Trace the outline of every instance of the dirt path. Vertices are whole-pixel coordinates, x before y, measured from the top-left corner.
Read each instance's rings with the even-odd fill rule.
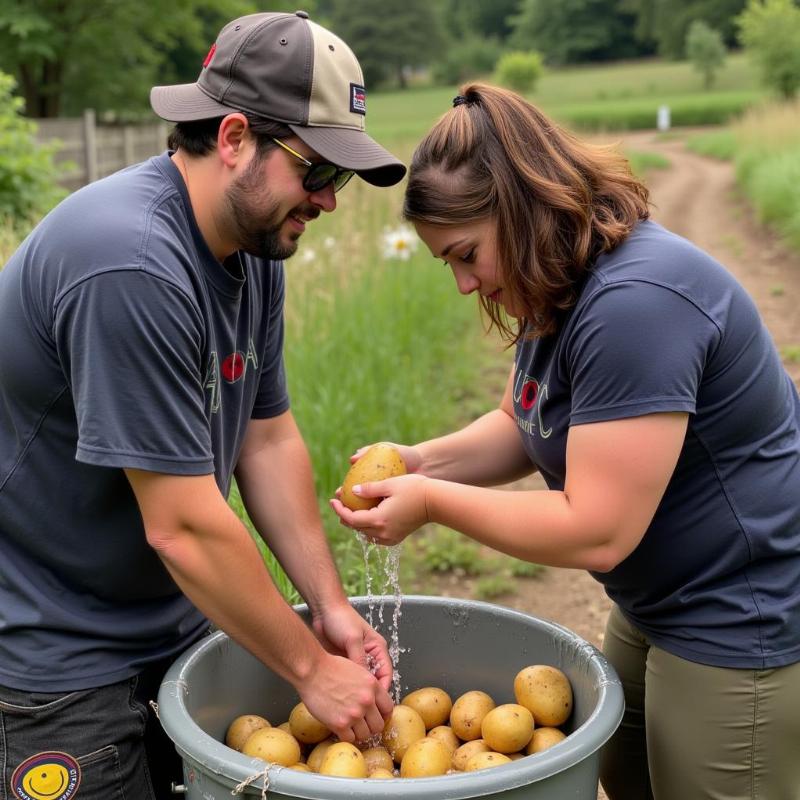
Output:
[[[732,165],[693,154],[685,149],[683,136],[666,140],[653,133],[633,134],[623,142],[628,151],[650,151],[662,154],[670,160],[669,169],[653,170],[648,177],[653,205],[653,219],[697,244],[723,263],[742,282],[757,304],[767,326],[781,351],[800,347],[800,255],[792,253],[779,243],[776,237],[757,223],[751,210],[736,193]],[[514,594],[498,598],[496,602],[560,623],[601,648],[609,602],[599,584],[583,571],[548,568],[540,577],[517,581]],[[452,577],[439,582],[438,591],[452,596],[471,597],[471,582]],[[800,360],[795,355],[795,363],[784,363],[795,381],[800,385]],[[543,483],[530,482],[530,488],[543,487]],[[601,791],[598,797],[602,800],[606,797]]]

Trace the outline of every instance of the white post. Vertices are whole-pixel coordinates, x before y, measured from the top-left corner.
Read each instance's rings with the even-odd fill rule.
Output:
[[[92,109],[86,109],[83,114],[84,130],[84,143],[86,167],[86,183],[90,183],[94,181],[98,178],[98,166],[95,111]]]
[[[657,129],[660,131],[669,131],[671,123],[670,116],[670,110],[669,106],[663,105],[658,108],[657,117]]]

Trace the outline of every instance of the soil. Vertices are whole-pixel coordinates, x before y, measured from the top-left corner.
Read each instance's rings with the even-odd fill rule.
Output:
[[[796,384],[800,383],[800,255],[789,250],[774,233],[758,223],[752,210],[737,191],[731,164],[693,154],[685,148],[685,140],[690,131],[667,137],[654,132],[632,134],[620,141],[626,151],[656,152],[669,158],[670,167],[651,171],[646,175],[653,205],[652,218],[671,230],[691,240],[723,263],[741,282],[753,298],[780,351],[787,354],[783,361]],[[537,577],[514,580],[513,592],[491,600],[563,625],[598,647],[602,647],[604,626],[610,604],[601,586],[584,571],[545,567]],[[451,574],[433,578],[426,586],[426,593],[474,599],[477,580]],[[544,488],[544,483],[537,475],[525,482],[525,488]],[[606,798],[601,789],[598,798]]]

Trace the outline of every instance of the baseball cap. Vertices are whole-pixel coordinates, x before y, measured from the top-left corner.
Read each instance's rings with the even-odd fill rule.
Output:
[[[361,68],[353,52],[342,39],[310,20],[306,12],[298,11],[293,14],[272,12],[250,14],[231,21],[222,29],[206,58],[196,83],[152,87],[149,101],[156,114],[166,120],[176,122],[213,118],[236,112],[246,112],[286,124],[303,141],[325,159],[341,167],[353,170],[369,183],[379,186],[393,186],[405,176],[406,166],[370,137],[365,131],[366,95]]]

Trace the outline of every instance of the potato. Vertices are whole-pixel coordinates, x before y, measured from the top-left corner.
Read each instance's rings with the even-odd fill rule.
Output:
[[[460,771],[464,771],[466,764],[470,757],[481,752],[490,752],[490,748],[483,739],[475,739],[460,746],[453,755],[451,761],[453,769]]]
[[[483,719],[481,726],[481,736],[493,751],[501,753],[511,753],[519,751],[526,746],[531,739],[534,729],[534,721],[533,716],[527,708],[518,704],[503,704],[489,711]]]
[[[563,724],[568,718],[572,710],[573,701],[571,685],[565,674],[557,668],[546,665],[533,665],[520,670],[514,680],[514,692],[517,702],[532,712],[536,726],[553,727]]]
[[[243,746],[242,751],[245,755],[259,758],[267,762],[289,767],[297,763],[301,755],[299,743],[289,734],[277,728],[271,727],[267,728],[261,728],[252,733]]]
[[[352,744],[345,742],[336,742],[329,747],[326,752],[320,768],[320,774],[324,775],[355,778],[367,778],[367,770],[364,758],[360,750]]]
[[[363,750],[362,754],[366,762],[368,773],[380,768],[391,771],[394,769],[394,763],[392,757],[384,746],[374,746]]]
[[[426,733],[424,723],[419,713],[412,708],[401,704],[394,707],[390,716],[385,723],[382,736],[382,743],[392,757],[395,763],[400,764],[410,744],[416,740],[424,738]]]
[[[525,752],[529,755],[540,752],[556,744],[566,738],[566,734],[557,728],[551,727],[541,727],[534,730],[533,735],[526,748]]]
[[[388,770],[384,768],[377,768],[372,771],[368,773],[367,777],[371,779],[394,779],[396,776],[392,770]]]
[[[427,737],[437,739],[447,746],[450,753],[451,757],[455,751],[461,744],[461,742],[456,735],[448,725],[438,725],[427,732]]]
[[[442,689],[433,687],[426,687],[411,692],[402,699],[401,703],[417,710],[425,723],[427,731],[448,721],[452,707],[452,701],[449,695]]]
[[[463,741],[471,741],[481,737],[481,724],[486,714],[495,707],[495,701],[486,693],[475,689],[462,695],[454,702],[450,715],[450,724],[455,734]]]
[[[337,741],[334,737],[329,737],[318,744],[311,750],[307,757],[306,762],[312,771],[319,773],[321,765],[328,748]]]
[[[241,751],[247,739],[252,733],[261,728],[267,727],[271,727],[269,721],[258,715],[248,714],[236,717],[231,723],[227,730],[225,738],[225,744],[229,747],[238,751]]]
[[[406,474],[407,470],[398,450],[390,444],[384,443],[378,443],[369,448],[350,468],[343,481],[340,498],[342,503],[351,510],[366,510],[374,507],[380,502],[380,498],[360,498],[352,492],[352,486],[364,483],[382,480],[397,476]]]
[[[289,769],[302,772],[309,773],[313,773],[306,763],[299,762],[290,766]]]
[[[300,702],[293,708],[289,718],[289,723],[292,735],[300,742],[304,744],[317,744],[327,738],[331,735],[331,731],[311,714],[303,702]]]
[[[478,753],[470,757],[466,763],[465,768],[466,772],[502,765],[500,764],[511,763],[511,759],[507,755],[491,751],[487,752]]]
[[[401,778],[427,777],[444,775],[451,766],[451,757],[447,747],[440,741],[426,737],[411,743],[403,757],[400,767]]]

